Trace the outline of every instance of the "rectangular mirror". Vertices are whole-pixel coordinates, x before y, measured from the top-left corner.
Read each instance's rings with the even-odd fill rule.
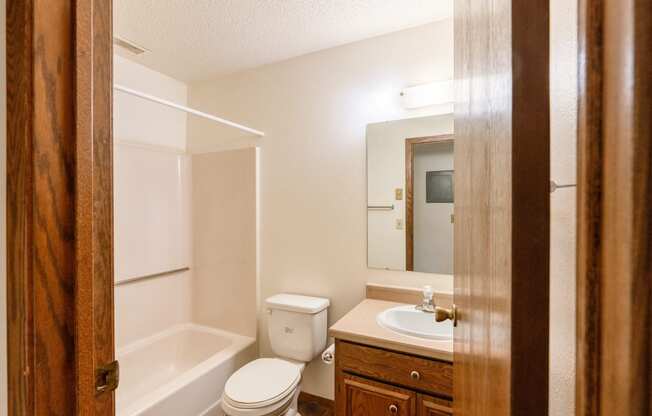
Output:
[[[367,169],[368,267],[391,270],[446,274],[453,274],[454,171],[454,138],[452,134],[452,116],[433,116],[371,124],[367,126]]]

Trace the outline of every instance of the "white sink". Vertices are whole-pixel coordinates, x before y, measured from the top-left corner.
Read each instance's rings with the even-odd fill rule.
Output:
[[[385,310],[377,315],[377,321],[379,325],[385,328],[398,333],[424,339],[437,340],[451,340],[453,335],[453,323],[449,320],[442,322],[436,322],[433,313],[427,313],[417,310],[413,305],[406,305]]]

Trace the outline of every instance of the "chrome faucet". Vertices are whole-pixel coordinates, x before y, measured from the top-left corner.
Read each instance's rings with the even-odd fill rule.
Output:
[[[425,313],[434,313],[435,309],[435,305],[433,299],[433,291],[431,285],[425,285],[422,290],[423,298],[422,303],[414,308]]]

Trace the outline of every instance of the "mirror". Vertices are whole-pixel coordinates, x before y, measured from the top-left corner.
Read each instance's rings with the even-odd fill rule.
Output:
[[[446,274],[453,274],[454,168],[454,142],[452,132],[452,116],[432,116],[371,124],[367,126],[367,169],[368,267],[391,270]]]

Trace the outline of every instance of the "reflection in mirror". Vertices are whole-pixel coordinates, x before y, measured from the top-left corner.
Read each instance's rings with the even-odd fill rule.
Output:
[[[454,166],[454,145],[452,133],[452,118],[448,116],[434,116],[370,124],[367,128],[367,204],[368,226],[368,267],[404,271],[412,271],[442,274],[453,274]]]

